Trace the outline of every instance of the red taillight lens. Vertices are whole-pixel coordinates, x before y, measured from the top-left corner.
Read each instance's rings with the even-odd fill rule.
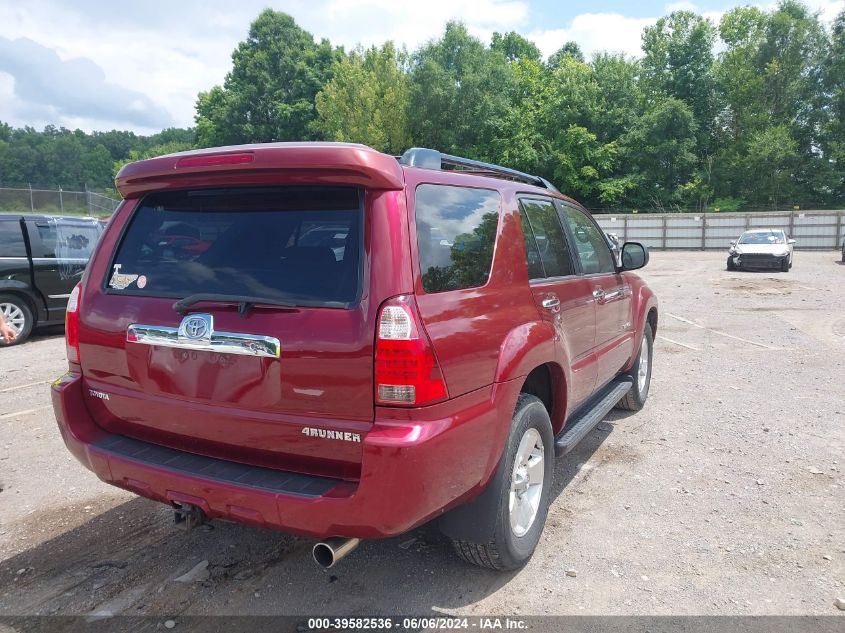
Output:
[[[79,311],[80,305],[81,283],[75,286],[69,298],[67,306],[65,324],[65,331],[67,354],[68,362],[80,363],[79,342]]]
[[[419,317],[412,296],[406,295],[388,300],[380,310],[376,335],[375,364],[375,396],[377,404],[388,405],[418,406],[439,401],[448,397],[446,385],[430,341],[419,324]]]

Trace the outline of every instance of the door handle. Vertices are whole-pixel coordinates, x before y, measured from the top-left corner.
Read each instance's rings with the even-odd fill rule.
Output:
[[[542,307],[549,310],[552,310],[560,306],[560,300],[556,297],[550,297],[542,300]]]
[[[592,296],[597,299],[601,299],[605,296],[605,292],[602,288],[598,288],[593,291]]]

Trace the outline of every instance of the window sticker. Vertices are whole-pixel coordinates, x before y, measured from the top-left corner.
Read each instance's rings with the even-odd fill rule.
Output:
[[[109,283],[109,287],[122,290],[135,283],[139,276],[135,274],[126,274],[120,272],[121,264],[115,264],[113,274]],[[146,278],[144,278],[144,285],[146,285]]]

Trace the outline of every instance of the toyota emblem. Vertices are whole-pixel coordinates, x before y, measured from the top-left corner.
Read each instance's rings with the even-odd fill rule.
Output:
[[[209,338],[212,330],[211,319],[208,315],[192,315],[184,318],[180,328],[180,334],[190,340],[201,340]]]

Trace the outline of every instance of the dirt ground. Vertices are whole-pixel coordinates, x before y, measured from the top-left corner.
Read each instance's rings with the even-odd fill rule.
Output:
[[[310,560],[311,541],[221,522],[186,534],[174,529],[170,509],[101,483],[64,450],[49,403],[48,383],[66,369],[62,330],[40,333],[28,344],[0,351],[0,615],[71,614],[296,614],[371,615],[377,613],[436,614],[676,614],[843,615],[833,604],[845,595],[845,267],[834,252],[797,252],[791,273],[725,272],[725,253],[655,252],[643,274],[659,296],[661,313],[650,399],[638,415],[614,413],[557,465],[554,498],[544,535],[532,561],[518,573],[496,574],[460,563],[434,528],[426,526],[398,539],[366,543],[331,571],[323,571]],[[184,583],[174,580],[207,560],[206,580]]]

